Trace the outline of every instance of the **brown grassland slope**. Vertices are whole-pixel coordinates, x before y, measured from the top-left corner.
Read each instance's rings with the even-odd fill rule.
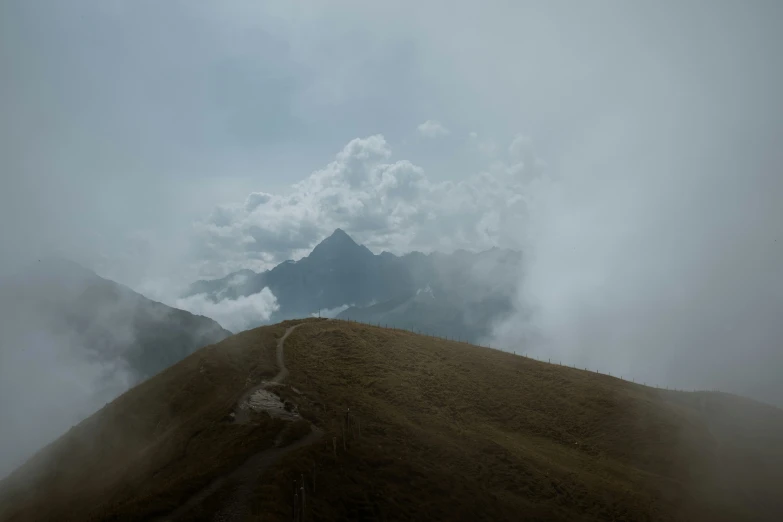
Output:
[[[342,321],[307,320],[254,329],[202,349],[115,400],[42,451],[0,484],[0,521],[87,520],[292,520],[296,503],[299,520],[703,520],[708,521],[783,520],[783,411],[750,400],[712,392],[689,393],[660,390],[581,370],[544,363],[500,351]],[[303,419],[293,422],[258,413],[246,424],[233,423],[231,414],[243,393],[276,374],[275,345],[293,324],[298,324],[284,343],[285,360],[290,374],[274,391],[294,406]],[[306,500],[295,503],[294,486],[303,480]],[[354,420],[352,429],[343,429],[348,407]]]

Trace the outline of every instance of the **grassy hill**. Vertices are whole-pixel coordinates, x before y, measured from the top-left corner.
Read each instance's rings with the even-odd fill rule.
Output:
[[[690,393],[659,390],[598,374],[539,362],[495,350],[342,321],[291,321],[245,332],[204,348],[128,392],[64,435],[0,484],[0,521],[76,520],[210,520],[229,506],[228,520],[294,520],[295,492],[303,480],[306,499],[298,520],[645,520],[730,521],[783,519],[783,411],[747,399],[711,392]],[[275,347],[288,328],[297,324],[283,346],[290,375],[273,389],[301,419],[289,420],[251,412],[249,423],[235,423],[236,403],[255,386],[276,374]],[[344,423],[348,407],[354,424]]]

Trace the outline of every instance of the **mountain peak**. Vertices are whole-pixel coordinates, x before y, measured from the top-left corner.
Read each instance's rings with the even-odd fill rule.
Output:
[[[334,231],[326,240],[340,240],[344,241],[346,240],[356,244],[354,240],[341,228],[336,228]]]
[[[365,247],[360,245],[353,240],[344,230],[337,228],[333,233],[316,246],[308,257],[321,259],[343,257],[358,252],[365,253],[365,251],[371,254]]]
[[[359,246],[345,231],[338,227],[333,233],[322,241],[316,248],[323,245],[350,247]]]

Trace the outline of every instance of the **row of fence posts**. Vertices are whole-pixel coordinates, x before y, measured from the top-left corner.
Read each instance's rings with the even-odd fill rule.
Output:
[[[455,342],[464,342],[470,344],[468,340],[462,341],[460,337],[453,338],[447,335],[442,337],[437,335],[431,334],[417,330],[406,330],[392,326],[392,329],[398,331],[404,330],[434,338]],[[697,392],[701,391],[720,392],[716,389],[706,390],[687,390],[679,388],[665,386],[660,388],[657,384],[653,386],[657,389],[663,389],[671,391],[688,392]],[[381,325],[381,323],[363,322],[348,318],[342,319],[348,322],[386,328],[388,329],[388,324]],[[597,370],[593,371],[584,366],[584,371],[590,371],[599,374],[607,375],[611,377],[611,372],[604,374]],[[539,359],[535,357],[530,357],[525,353],[523,357],[543,362],[543,359]],[[477,346],[492,349],[491,343],[484,346],[479,343]],[[619,377],[614,376],[620,379],[627,382],[621,374]],[[636,383],[635,378],[632,377],[632,383]],[[517,355],[517,351],[512,351],[513,355]],[[571,365],[572,368],[577,369],[576,365]],[[508,352],[507,350],[501,350],[495,347],[495,349]],[[551,359],[547,359],[547,362],[551,363]],[[647,386],[645,381],[642,385]],[[558,364],[562,366],[561,360]]]
[[[347,452],[353,442],[361,439],[361,420],[348,408],[342,417],[340,423],[340,437],[342,440],[342,451]],[[308,511],[308,500],[306,490],[306,485],[304,473],[301,473],[299,479],[294,479],[293,486],[292,518],[293,522],[306,522]],[[317,464],[314,462],[311,474],[311,494],[314,495],[316,491],[316,480]],[[338,462],[338,436],[332,436],[332,446],[335,462]]]
[[[341,320],[352,323],[363,324],[380,328],[389,329],[396,331],[406,331],[433,338],[455,342],[470,344],[475,344],[466,339],[464,341],[460,336],[452,337],[447,335],[443,336],[428,333],[417,329],[409,330],[393,326],[389,327],[387,323],[382,324],[379,322],[374,323],[370,322],[364,322],[357,320],[353,320],[349,318],[341,319]],[[492,348],[491,344],[484,346],[479,343],[477,346],[488,348]]]

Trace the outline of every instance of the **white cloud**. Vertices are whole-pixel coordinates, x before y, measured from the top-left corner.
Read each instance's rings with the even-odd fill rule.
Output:
[[[430,251],[435,250],[449,251],[456,248],[483,249],[495,246],[518,248],[519,244],[519,221],[525,217],[526,186],[540,173],[521,163],[494,162],[486,171],[462,180],[437,183],[430,180],[422,168],[406,160],[391,161],[392,152],[382,135],[353,139],[337,154],[332,162],[292,186],[286,194],[252,193],[245,201],[219,208],[196,226],[205,272],[217,276],[241,268],[268,268],[284,260],[302,257],[335,228],[343,228],[358,241],[377,251],[382,250],[398,253],[414,250]]]
[[[320,310],[320,313],[312,313],[311,315],[312,317],[333,318],[345,310],[349,308],[354,305],[345,304],[340,306],[328,309],[324,309]]]
[[[211,301],[205,293],[179,299],[175,303],[177,308],[183,309],[195,314],[202,315],[212,318],[225,328],[235,333],[267,321],[279,307],[275,296],[267,287],[259,292],[248,296],[242,296],[236,299],[226,299],[216,302]]]
[[[530,151],[532,146],[532,142],[529,137],[524,135],[518,134],[514,138],[508,148],[509,155],[514,158],[522,158],[526,153]]]
[[[428,120],[418,125],[417,129],[420,135],[427,138],[435,138],[447,135],[451,132],[439,122],[434,120]]]

